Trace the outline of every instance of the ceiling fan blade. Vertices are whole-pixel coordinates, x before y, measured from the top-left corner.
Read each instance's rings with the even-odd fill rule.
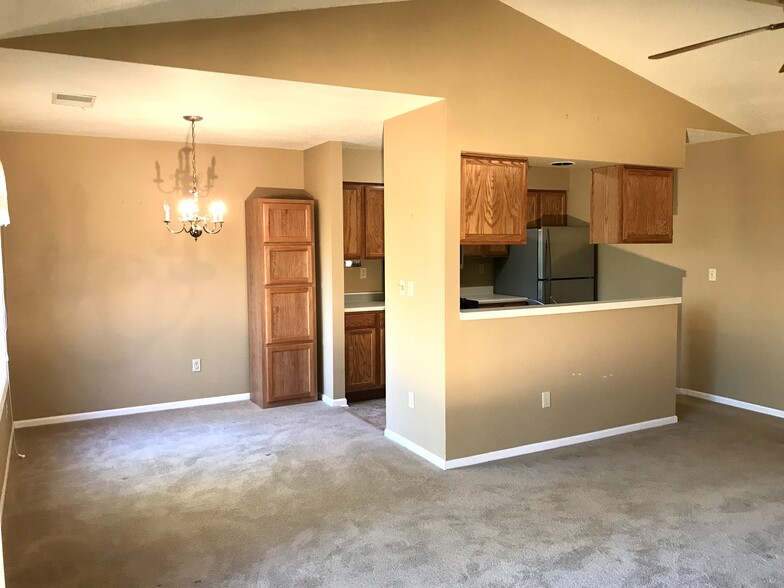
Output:
[[[649,56],[648,59],[660,59],[683,53],[745,36],[768,30],[776,30],[784,28],[784,22],[781,22],[736,33],[693,44],[679,48]]]

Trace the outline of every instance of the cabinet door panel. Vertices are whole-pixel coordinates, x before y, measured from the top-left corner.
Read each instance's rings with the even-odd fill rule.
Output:
[[[484,252],[485,256],[490,257],[509,257],[509,245],[498,245],[494,244],[484,246],[485,250]]]
[[[623,175],[622,236],[624,242],[672,242],[673,191],[673,172],[669,170],[657,170],[626,168]]]
[[[364,203],[362,186],[358,185],[344,185],[343,194],[343,227],[344,259],[361,259],[364,255],[364,250],[363,246],[364,240]]]
[[[353,390],[372,389],[378,387],[377,380],[378,369],[377,360],[378,353],[377,342],[377,332],[376,328],[348,329],[345,334],[346,366],[346,390]]]
[[[525,202],[527,175],[527,161],[522,159],[510,159],[464,155],[462,161],[461,204],[461,242],[466,243],[498,243],[513,244],[525,242],[526,211]]]
[[[539,192],[528,190],[526,198],[527,221],[526,228],[541,228],[541,221],[539,209]]]
[[[264,395],[266,405],[271,405],[316,397],[315,350],[315,343],[269,346],[265,347],[265,382]]]
[[[312,227],[312,204],[300,202],[288,202],[284,199],[277,202],[263,202],[263,237],[264,243],[307,243],[311,241],[313,232]]]
[[[366,186],[364,190],[365,196],[364,202],[365,212],[365,224],[364,228],[365,236],[365,258],[370,259],[379,259],[384,257],[384,188],[377,186]]]
[[[291,287],[271,287],[266,289],[265,294],[266,318],[265,325],[265,343],[269,345],[290,342],[315,340],[315,299],[313,286]]]
[[[304,246],[265,246],[264,251],[265,258],[264,271],[264,285],[303,284],[313,284],[312,246],[306,245]]]
[[[379,328],[379,348],[380,346],[379,355],[379,386],[385,387],[386,383],[386,374],[385,367],[386,363],[385,352],[385,327],[383,321],[384,313],[380,313],[381,326]]]
[[[541,226],[566,226],[566,193],[562,191],[541,191],[538,193],[539,199],[539,214],[541,221]]]

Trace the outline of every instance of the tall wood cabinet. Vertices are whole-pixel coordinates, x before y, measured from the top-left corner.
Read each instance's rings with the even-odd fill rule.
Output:
[[[485,245],[490,244],[523,244],[526,240],[526,197],[528,164],[526,159],[509,157],[473,154],[463,154],[461,160],[461,243]]]
[[[593,169],[590,211],[590,243],[671,243],[673,235],[673,188],[674,172],[670,169],[617,165]]]
[[[314,206],[312,200],[297,200],[266,198],[246,200],[246,238],[247,250],[251,400],[264,408],[317,400],[316,351],[316,309],[314,243]]]
[[[345,183],[343,190],[344,250],[344,259],[382,259],[384,255],[384,187],[380,185],[368,184]]]

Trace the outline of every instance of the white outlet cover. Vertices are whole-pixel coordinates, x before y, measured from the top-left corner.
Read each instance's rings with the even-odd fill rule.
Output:
[[[367,268],[360,268],[360,279],[366,279],[367,277]]]
[[[192,372],[200,372],[201,370],[200,359],[193,359],[192,362]]]
[[[546,391],[542,393],[542,408],[549,408],[551,404],[551,398],[550,391]]]
[[[717,281],[717,269],[715,268],[709,268],[708,273],[708,280],[711,281]]]
[[[409,408],[413,409],[414,407],[414,394],[413,392],[409,392],[408,395],[408,404]]]

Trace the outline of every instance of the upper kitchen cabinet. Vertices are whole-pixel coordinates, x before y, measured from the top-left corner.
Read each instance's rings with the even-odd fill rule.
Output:
[[[671,243],[673,234],[673,170],[617,165],[592,169],[590,243]]]
[[[384,255],[384,209],[383,205],[384,191],[384,186],[364,184],[353,184],[345,183],[343,190],[344,252],[344,259],[382,259]]]
[[[463,154],[461,165],[461,244],[524,244],[526,236],[526,206],[527,172],[528,164],[526,158],[518,158],[472,154]]]
[[[566,207],[567,195],[565,191],[555,190],[529,190],[527,194],[527,228],[540,228],[544,226],[566,226]]]

